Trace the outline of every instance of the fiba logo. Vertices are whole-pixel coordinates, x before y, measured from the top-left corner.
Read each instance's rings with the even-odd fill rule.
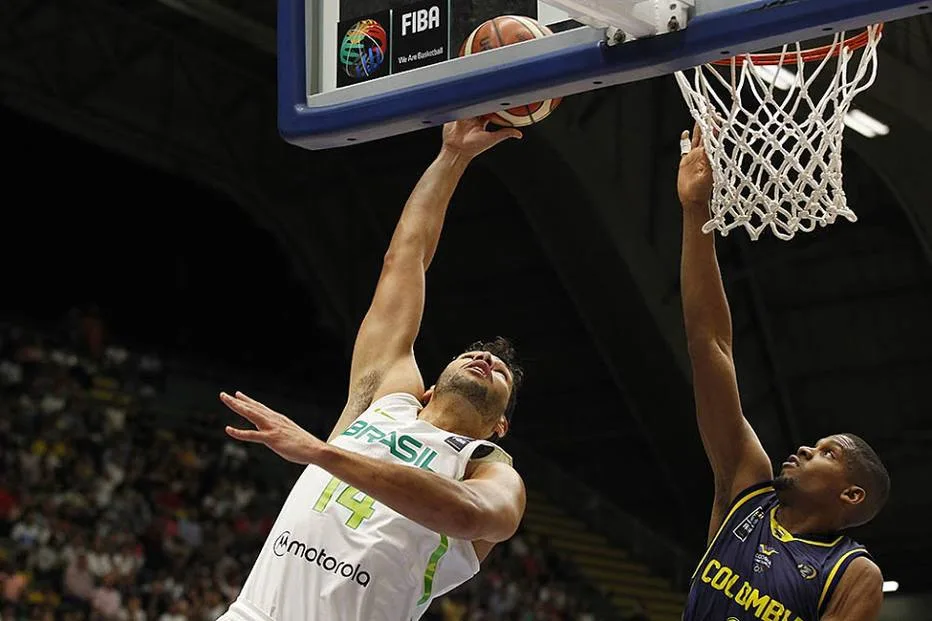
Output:
[[[381,67],[388,53],[388,36],[383,26],[373,19],[365,19],[357,22],[347,31],[342,40],[339,51],[340,62],[346,75],[355,78],[363,78],[371,76]]]

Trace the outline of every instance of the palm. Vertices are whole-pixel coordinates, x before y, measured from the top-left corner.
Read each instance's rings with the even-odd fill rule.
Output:
[[[688,154],[681,163],[678,184],[678,191],[681,201],[685,203],[703,203],[708,202],[711,192],[712,179],[711,170],[703,148]]]
[[[244,441],[263,444],[283,458],[294,463],[305,464],[311,463],[314,455],[323,442],[299,426],[287,417],[237,391],[235,398],[221,392],[221,399],[225,405],[254,424],[256,430],[245,430],[227,426],[225,431],[233,438]]]

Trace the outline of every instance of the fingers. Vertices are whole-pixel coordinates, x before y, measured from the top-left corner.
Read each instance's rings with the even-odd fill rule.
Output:
[[[701,144],[702,138],[702,131],[697,121],[694,126],[693,134],[692,139],[692,148],[696,148]]]
[[[235,428],[231,426],[226,426],[225,430],[228,435],[233,438],[242,441],[257,443],[264,443],[264,435],[262,432],[255,430],[246,430]]]
[[[494,137],[496,143],[503,141],[509,138],[522,139],[524,134],[516,128],[502,127],[494,131],[489,131],[489,126],[492,122],[491,116],[486,116],[482,118],[481,129]]]
[[[681,135],[680,142],[680,147],[681,157],[684,157],[689,154],[693,147],[691,144],[689,131],[683,131]]]
[[[256,410],[268,410],[269,408],[260,402],[253,399],[241,391],[235,391],[235,398],[222,391],[221,398],[244,403],[254,407]]]
[[[238,390],[235,394],[237,399],[243,400],[255,406],[264,407],[263,404],[260,403],[247,396],[246,394]]]
[[[262,410],[247,401],[232,397],[223,391],[219,396],[227,407],[239,414],[254,424],[258,427],[265,421],[265,416]]]

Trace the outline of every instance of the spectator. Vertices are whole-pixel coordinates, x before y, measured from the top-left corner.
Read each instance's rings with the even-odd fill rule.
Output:
[[[115,576],[112,572],[103,577],[103,581],[92,593],[91,600],[92,610],[97,613],[103,618],[109,620],[116,620],[121,610],[121,594],[115,587]]]
[[[93,594],[94,588],[94,579],[89,569],[87,555],[83,553],[79,553],[74,560],[70,562],[65,572],[64,579],[64,586],[65,594],[78,600],[83,603],[89,602]]]
[[[129,349],[104,341],[102,325],[91,316],[76,347],[21,329],[0,329],[0,535],[8,534],[7,545],[0,541],[0,592],[3,598],[2,621],[58,619],[74,621],[214,621],[234,598],[273,524],[287,487],[264,480],[254,454],[227,440],[215,420],[205,435],[194,437],[188,427],[179,435],[155,420],[149,408],[156,404],[165,368],[155,355],[137,356]],[[579,603],[584,600],[544,541],[520,531],[508,543],[496,547],[484,564],[485,572],[434,602],[424,621],[596,621]]]

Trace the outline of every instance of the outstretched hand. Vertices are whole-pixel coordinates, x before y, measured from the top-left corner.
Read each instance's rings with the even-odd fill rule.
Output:
[[[510,138],[520,139],[523,135],[520,131],[514,128],[504,128],[497,131],[488,131],[489,120],[481,118],[470,118],[446,123],[443,128],[443,140],[444,148],[457,153],[471,159],[492,147]]]
[[[707,207],[711,196],[713,181],[712,170],[702,140],[701,130],[697,124],[694,128],[691,139],[689,131],[684,131],[681,136],[681,141],[684,147],[679,169],[677,186],[680,202],[684,207],[691,206]],[[684,149],[688,143],[689,150]]]
[[[301,464],[311,464],[325,446],[324,442],[303,429],[287,417],[250,398],[241,392],[236,392],[234,397],[224,393],[219,394],[221,401],[232,410],[255,425],[256,429],[243,429],[227,426],[225,430],[230,437],[243,441],[263,444],[286,460]]]

